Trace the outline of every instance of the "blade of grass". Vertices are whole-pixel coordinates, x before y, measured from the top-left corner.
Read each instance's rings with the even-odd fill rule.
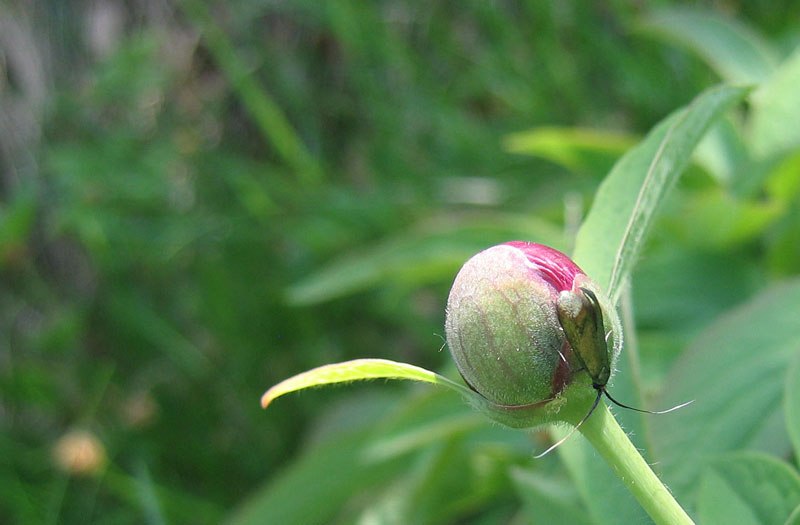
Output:
[[[206,6],[202,0],[184,0],[178,3],[188,18],[192,20],[201,31],[206,46],[261,132],[265,140],[273,145],[277,154],[289,167],[295,171],[298,178],[303,184],[315,184],[321,182],[323,174],[321,167],[305,146],[278,105],[250,71],[237,53],[230,39],[209,13]]]
[[[142,461],[138,462],[135,475],[137,492],[143,514],[146,522],[152,525],[164,525],[167,523],[165,519],[161,504],[157,495],[157,491],[146,464]]]

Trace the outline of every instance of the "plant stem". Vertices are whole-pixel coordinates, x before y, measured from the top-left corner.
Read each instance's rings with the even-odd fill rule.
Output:
[[[592,416],[579,429],[612,468],[617,475],[639,502],[656,524],[674,525],[695,524],[655,474],[626,435],[604,403],[600,403]]]

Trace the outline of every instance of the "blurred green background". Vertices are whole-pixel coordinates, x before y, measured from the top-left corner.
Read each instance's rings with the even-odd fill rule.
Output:
[[[537,523],[520,485],[539,483],[530,472],[554,479],[567,503],[574,495],[554,456],[536,464],[529,457],[547,438],[491,427],[452,397],[420,386],[374,384],[307,392],[282,398],[264,412],[257,401],[269,385],[316,365],[360,357],[382,357],[453,373],[442,339],[445,301],[455,271],[474,252],[500,242],[523,238],[567,250],[597,186],[618,157],[660,119],[718,81],[761,83],[800,43],[800,8],[795,1],[626,2],[275,0],[3,1],[0,5],[0,517],[3,523],[216,523],[222,520],[274,523]],[[766,283],[800,273],[800,152],[792,136],[767,151],[732,118],[715,127],[708,141],[727,147],[700,149],[639,265],[634,292],[645,386],[655,393],[682,346],[721,313],[747,300]],[[354,467],[352,458],[367,453],[369,467]]]

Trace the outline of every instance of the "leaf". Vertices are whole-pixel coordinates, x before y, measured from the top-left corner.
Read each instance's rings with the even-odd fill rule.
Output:
[[[638,145],[619,160],[598,190],[593,206],[578,233],[574,258],[579,265],[617,301],[659,204],[682,171],[706,128],[732,104],[745,96],[747,89],[719,86],[706,91],[685,108],[666,118]],[[635,522],[645,519],[645,513],[607,465],[581,440],[572,440],[564,444],[559,451],[595,521],[608,523]]]
[[[405,464],[409,467],[404,476],[387,487],[382,496],[360,513],[360,523],[456,523],[475,515],[477,509],[491,508],[499,500],[507,499],[510,484],[507,473],[508,465],[514,457],[502,443],[503,439],[486,442],[486,436],[476,435],[469,441],[455,434],[449,439],[440,439]],[[482,464],[476,469],[476,460]],[[484,419],[483,427],[488,427]]]
[[[720,118],[711,126],[697,147],[693,158],[694,162],[705,169],[722,187],[729,187],[738,181],[740,176],[746,176],[750,174],[742,173],[742,168],[750,162],[748,148],[744,141],[740,123],[730,118]]]
[[[372,429],[368,427],[347,432],[336,439],[307,451],[293,460],[286,470],[275,476],[261,488],[257,488],[244,504],[234,511],[226,522],[231,525],[253,525],[265,523],[298,524],[308,525],[331,523],[332,519],[346,502],[356,494],[363,494],[380,486],[408,467],[401,457],[393,457],[386,461],[376,461],[363,457],[362,450],[369,444]]]
[[[386,360],[368,358],[321,366],[289,378],[271,387],[261,398],[262,407],[266,408],[274,399],[288,393],[318,386],[341,383],[346,383],[358,380],[389,379],[412,380],[444,386],[458,393],[471,405],[493,420],[511,428],[532,428],[559,420],[559,407],[548,410],[541,410],[536,406],[520,407],[510,410],[489,401],[481,395],[441,375],[413,365]]]
[[[762,287],[762,272],[752,260],[743,257],[732,259],[729,252],[709,252],[701,247],[692,248],[673,243],[661,243],[651,248],[635,269],[633,292],[638,324],[651,328],[660,328],[671,332],[703,329],[733,305],[742,302]]]
[[[642,142],[620,159],[598,189],[593,206],[577,235],[574,259],[588,275],[606,289],[613,302],[617,302],[622,287],[626,281],[659,206],[687,164],[692,153],[708,126],[728,108],[746,95],[748,89],[723,85],[711,88],[696,98],[688,107],[673,114],[660,123]]]
[[[535,238],[539,242],[556,247],[564,243],[563,235],[557,227],[541,220],[510,214],[492,214],[468,219],[446,216],[433,217],[421,224],[411,233],[384,240],[338,259],[290,287],[287,292],[289,302],[296,305],[315,304],[361,291],[376,285],[393,282],[401,282],[408,285],[450,280],[464,262],[477,252],[495,244],[512,240]]]
[[[364,457],[374,460],[381,460],[404,454],[423,447],[443,440],[450,437],[466,433],[476,428],[480,428],[489,424],[485,418],[473,410],[463,414],[459,414],[430,423],[396,435],[392,435],[374,442],[362,452]]]
[[[288,393],[312,387],[331,384],[352,382],[358,380],[383,379],[391,379],[412,380],[445,386],[469,398],[475,398],[477,394],[439,374],[408,364],[379,359],[359,359],[340,363],[326,365],[312,369],[287,379],[270,388],[261,398],[262,407],[266,408],[274,399]]]
[[[563,166],[573,172],[602,176],[610,169],[615,161],[636,142],[633,136],[624,133],[584,128],[554,127],[537,127],[531,130],[512,134],[505,138],[504,143],[506,151],[537,156]]]
[[[379,401],[383,408],[372,417],[365,419],[355,415],[347,416],[348,411],[364,411],[362,402],[349,403],[334,411],[326,410],[326,416],[347,420],[348,424],[317,439],[282,471],[272,476],[270,481],[254,491],[244,504],[234,511],[227,523],[239,525],[269,523],[308,525],[351,522],[352,515],[379,511],[383,506],[382,498],[385,493],[399,504],[406,498],[416,498],[414,493],[392,494],[392,489],[399,489],[421,469],[446,478],[453,476],[472,489],[471,495],[494,488],[481,486],[489,470],[499,469],[512,458],[524,457],[529,451],[529,441],[523,433],[515,433],[488,422],[446,389],[417,389],[412,395],[400,394]],[[483,463],[477,473],[472,462],[476,448],[474,442],[500,449],[499,458]],[[449,455],[455,447],[468,456],[455,466],[446,460],[438,464],[430,463],[440,450]],[[457,447],[450,446],[463,440],[471,446]],[[505,479],[501,471],[491,477]],[[427,490],[425,479],[420,489]]]
[[[558,228],[541,220],[507,214],[492,214],[468,219],[457,217],[436,217],[420,225],[412,233],[381,241],[333,262],[290,287],[287,292],[289,302],[296,305],[314,304],[361,291],[373,286],[391,281],[402,281],[405,285],[450,280],[464,262],[478,251],[495,244],[512,240],[535,238],[541,243],[557,246],[565,242]]]
[[[758,83],[768,77],[778,63],[777,53],[770,43],[746,26],[735,20],[724,18],[718,15],[698,9],[684,8],[671,8],[650,13],[639,22],[638,28],[644,31],[685,46],[702,58],[726,81],[736,83]]]
[[[793,361],[788,371],[785,384],[783,401],[785,422],[789,434],[794,448],[795,458],[800,459],[800,354],[798,354]]]
[[[800,501],[800,476],[786,464],[771,456],[758,453],[738,453],[714,461],[704,472],[701,481],[697,501],[697,509],[700,520],[704,525],[711,524],[769,525],[785,522]]]
[[[798,504],[790,515],[787,519],[784,525],[800,525],[800,504]]]
[[[568,523],[577,525],[594,523],[582,507],[581,502],[573,484],[569,483],[567,479],[558,479],[550,473],[545,474],[534,472],[517,467],[512,467],[509,472],[531,523]]]
[[[788,152],[800,147],[800,128],[797,124],[800,119],[800,97],[796,94],[800,83],[800,48],[782,63],[772,76],[761,85],[752,95],[752,118],[750,122],[750,137],[755,153],[764,157]]]
[[[668,217],[668,228],[677,238],[707,251],[723,252],[762,235],[765,230],[784,214],[785,210],[781,203],[771,200],[764,201],[737,197],[719,187],[714,187],[707,190],[694,192],[677,202],[675,213]],[[696,226],[703,225],[702,229]]]
[[[709,458],[722,452],[745,448],[758,448],[785,454],[781,425],[782,410],[780,405],[787,365],[800,349],[800,333],[797,329],[797,313],[800,309],[800,280],[796,279],[772,287],[745,304],[724,315],[691,343],[670,372],[665,382],[667,389],[656,402],[657,406],[668,406],[694,398],[693,404],[669,415],[652,419],[653,437],[660,467],[669,485],[679,499],[689,493],[703,466]]]

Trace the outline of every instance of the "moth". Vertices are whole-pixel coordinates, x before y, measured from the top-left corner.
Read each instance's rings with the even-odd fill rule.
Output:
[[[579,367],[575,372],[585,370],[592,381],[592,386],[598,392],[592,406],[586,414],[570,433],[535,458],[540,458],[556,448],[569,438],[591,415],[598,405],[603,394],[614,404],[627,409],[652,414],[665,414],[686,406],[693,401],[689,401],[663,411],[651,411],[633,407],[617,401],[608,393],[607,386],[611,373],[611,365],[606,339],[602,309],[597,297],[591,289],[581,287],[578,292],[564,291],[559,295],[557,306],[557,314],[564,333],[573,351],[573,355]]]

